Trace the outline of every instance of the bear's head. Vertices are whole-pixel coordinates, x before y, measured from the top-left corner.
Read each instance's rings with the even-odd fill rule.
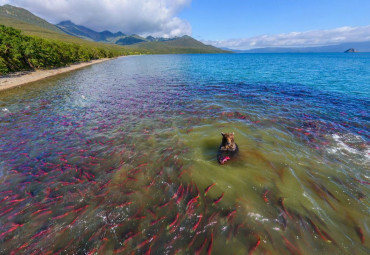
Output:
[[[232,133],[221,133],[221,134],[223,137],[222,142],[222,146],[228,146],[226,147],[233,146],[235,144],[234,139],[234,132]]]

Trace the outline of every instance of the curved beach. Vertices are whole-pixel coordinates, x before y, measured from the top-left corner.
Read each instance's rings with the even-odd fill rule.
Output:
[[[95,64],[103,62],[111,59],[105,58],[103,59],[99,59],[87,62],[80,63],[71,65],[66,67],[59,68],[47,70],[39,70],[28,72],[19,72],[8,75],[0,78],[0,91],[20,86],[27,84],[47,78],[53,76],[65,73],[76,70]]]

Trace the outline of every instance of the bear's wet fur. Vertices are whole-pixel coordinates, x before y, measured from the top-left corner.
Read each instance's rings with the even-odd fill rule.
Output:
[[[239,149],[237,144],[235,143],[234,138],[234,133],[221,133],[222,137],[222,142],[218,150],[217,157],[218,162],[222,165],[223,164],[225,163],[237,154]]]

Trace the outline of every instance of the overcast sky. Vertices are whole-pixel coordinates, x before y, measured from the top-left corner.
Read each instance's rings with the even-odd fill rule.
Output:
[[[10,4],[25,8],[52,23],[57,23],[64,20],[70,20],[76,24],[83,25],[98,31],[109,30],[113,32],[121,31],[130,34],[135,34],[171,37],[187,34],[192,36],[201,41],[220,47],[227,47],[235,49],[246,49],[264,47],[311,46],[370,40],[370,0],[228,0],[0,0],[0,4]]]

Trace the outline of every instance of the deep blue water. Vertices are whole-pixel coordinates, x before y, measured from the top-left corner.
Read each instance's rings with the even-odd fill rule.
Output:
[[[210,253],[215,254],[290,254],[367,254],[369,250],[370,118],[370,53],[345,54],[215,54],[132,56],[113,60],[0,93],[0,254],[107,254],[112,252],[120,254],[176,254]],[[234,132],[240,151],[238,156],[222,167],[217,163],[216,156],[221,140],[220,132]]]

